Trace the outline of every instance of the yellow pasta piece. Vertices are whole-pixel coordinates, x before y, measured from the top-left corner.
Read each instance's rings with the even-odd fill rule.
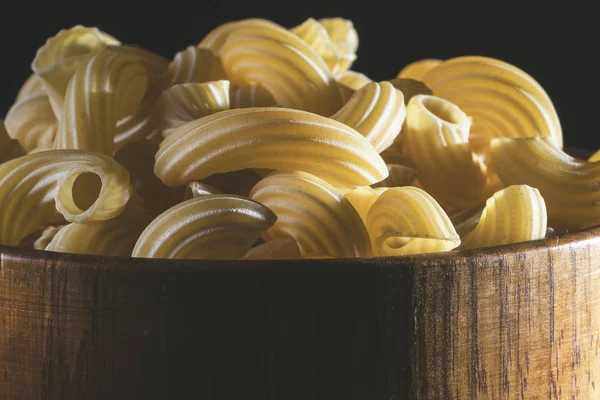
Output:
[[[368,213],[371,207],[379,197],[383,193],[390,188],[385,187],[379,188],[373,188],[367,186],[361,187],[345,192],[344,195],[356,210],[363,221],[366,226]]]
[[[24,83],[20,89],[17,96],[16,101],[17,102],[23,98],[37,92],[45,92],[45,88],[43,80],[39,76],[35,74],[30,75],[28,79]]]
[[[149,224],[139,238],[132,253],[132,257],[191,259],[237,259],[244,256],[259,236],[274,224],[277,218],[269,209],[254,201],[238,196],[217,194],[197,197],[179,204],[166,211]]]
[[[380,153],[389,147],[400,133],[406,114],[406,109],[402,92],[394,88],[390,82],[371,82],[356,92],[350,99],[332,118],[353,128],[360,133],[372,144],[376,151]]]
[[[261,244],[249,250],[247,254],[242,258],[245,260],[263,260],[286,259],[299,259],[303,258],[301,254],[296,240],[290,237],[281,237]]]
[[[422,94],[425,95],[432,95],[432,91],[422,82],[417,80],[405,78],[397,78],[389,80],[389,81],[394,87],[402,92],[404,96],[404,100],[406,105],[414,96]]]
[[[77,149],[100,152],[110,155],[114,153],[114,145],[117,123],[121,119],[132,114],[139,108],[147,87],[147,76],[145,67],[135,58],[106,49],[92,56],[78,68],[70,82],[66,92],[65,103],[56,136],[54,148],[61,149]]]
[[[230,84],[230,108],[233,109],[238,108],[261,107],[267,107],[274,106],[277,104],[272,94],[261,85],[257,83],[250,83],[246,84]]]
[[[230,33],[225,44],[221,50],[221,58],[228,77],[233,83],[244,84],[252,82],[259,83],[273,95],[278,105],[285,107],[304,110],[327,116],[333,115],[341,106],[341,96],[337,82],[327,65],[316,51],[300,38],[283,28],[273,24],[273,26],[242,28],[236,29]]]
[[[237,21],[232,21],[221,25],[214,29],[206,35],[204,39],[199,43],[198,47],[211,49],[216,55],[219,55],[222,48],[230,34],[235,30],[248,27],[278,27],[280,26],[268,20],[257,18],[251,18]]]
[[[286,171],[299,170],[314,174],[334,184],[349,186],[367,185],[380,181],[388,176],[387,166],[365,138],[353,129],[337,121],[304,111],[278,108],[252,108],[223,111],[183,125],[175,129],[162,143],[156,156],[155,173],[168,186],[183,185],[196,180],[202,180],[210,175],[250,168],[263,168]]]
[[[391,188],[382,193],[370,208],[367,218],[367,228],[371,237],[374,254],[381,256],[392,256],[406,254],[428,253],[448,251],[458,247],[461,243],[460,239],[447,215],[434,198],[421,189],[414,187],[403,187],[399,188]]]
[[[132,191],[127,170],[109,157],[101,154],[70,150],[50,150],[23,156],[0,165],[0,244],[14,246],[31,233],[61,219],[61,214],[68,222],[85,223],[114,218],[122,212],[131,195]]]
[[[339,190],[323,180],[312,175],[301,172],[277,173],[262,179],[251,191],[250,198],[266,206],[277,215],[277,221],[272,228],[268,230],[265,240],[291,236],[297,241],[303,256],[315,254],[326,254],[335,257],[362,257],[370,255],[370,246],[368,234],[360,217],[351,204]]]
[[[351,20],[335,17],[337,18],[324,18],[317,20],[326,30],[333,43],[348,52],[352,53],[356,53],[359,43],[359,39],[358,34]]]
[[[186,187],[184,198],[184,200],[188,200],[196,197],[215,194],[220,194],[221,192],[216,188],[210,185],[200,182],[190,182]]]
[[[117,46],[121,44],[118,40],[96,28],[78,25],[68,29],[63,29],[54,36],[48,39],[44,45],[38,50],[31,66],[33,71],[42,79],[54,111],[57,117],[62,114],[62,107],[66,90],[71,77],[80,65],[87,60],[89,55],[110,45]]]
[[[462,250],[487,247],[534,240],[545,237],[547,230],[547,214],[544,200],[537,189],[524,185],[513,185],[497,192],[488,200],[475,229],[464,237],[460,246]]]
[[[34,249],[41,250],[45,250],[48,245],[56,235],[63,227],[63,225],[52,225],[45,228],[40,236],[35,241],[33,245]]]
[[[402,135],[402,147],[405,154],[412,162],[418,171],[419,181],[432,196],[449,211],[462,210],[482,203],[493,194],[486,179],[484,167],[474,158],[468,139],[471,121],[468,116],[455,105],[445,100],[433,96],[417,95],[412,98],[407,107],[406,130]]]
[[[355,50],[352,50],[352,46],[343,40],[342,44],[334,42],[325,26],[313,18],[309,18],[300,25],[289,30],[299,37],[312,47],[324,60],[333,74],[336,75],[349,69],[352,64],[356,59]],[[333,29],[337,29],[338,37],[343,37],[343,33],[340,30],[339,26],[344,24],[329,23]],[[351,27],[352,23],[348,21]]]
[[[189,83],[200,83],[227,79],[223,66],[219,58],[209,48],[200,48],[191,46],[176,54],[173,60],[169,66],[169,72],[172,77],[171,85]]]
[[[560,122],[552,102],[542,87],[529,75],[517,67],[492,58],[467,56],[447,60],[426,74],[422,79],[425,84],[432,89],[436,96],[449,100],[474,119],[469,139],[478,152],[485,152],[491,139],[497,137],[516,137],[553,136],[558,146],[562,147],[563,140]]]
[[[56,134],[58,122],[53,111],[48,97],[44,91],[37,91],[20,97],[7,113],[5,122],[7,130],[12,138],[17,139],[26,152],[31,152],[37,150],[52,149]]]
[[[600,159],[600,150],[598,150],[587,160],[591,162],[599,161]]]
[[[548,213],[549,225],[553,228],[559,230],[578,230],[600,224],[600,163],[584,161],[573,158],[558,148],[556,140],[552,137],[514,138],[498,138],[493,140],[491,145],[492,163],[502,182],[505,186],[516,185],[527,185],[539,190],[545,201]]]
[[[172,129],[191,121],[198,119],[211,114],[230,109],[229,88],[229,81],[222,80],[213,82],[178,84],[164,91],[159,98],[159,107],[163,123],[163,136],[168,136]]]
[[[409,167],[405,165],[393,164],[386,164],[389,172],[389,176],[385,179],[375,184],[371,185],[373,187],[397,187],[408,186],[412,184],[417,177],[417,171],[413,168]]]
[[[411,63],[406,66],[397,74],[397,78],[410,79],[421,81],[425,75],[436,67],[440,65],[443,61],[438,59],[423,59]]]
[[[23,150],[20,146],[17,141],[11,138],[6,130],[4,122],[0,119],[0,164],[4,162],[21,156],[24,154]]]
[[[354,91],[359,90],[366,85],[373,82],[370,78],[363,74],[352,70],[347,70],[349,71],[345,71],[337,76],[337,79],[339,83],[348,87],[354,90]]]

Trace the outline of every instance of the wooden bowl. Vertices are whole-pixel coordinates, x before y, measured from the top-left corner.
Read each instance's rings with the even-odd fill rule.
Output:
[[[600,227],[551,239],[464,252],[372,259],[226,262],[157,260],[71,255],[0,247],[0,399],[233,399],[302,400],[325,399],[385,400],[410,398],[477,399],[600,399]]]

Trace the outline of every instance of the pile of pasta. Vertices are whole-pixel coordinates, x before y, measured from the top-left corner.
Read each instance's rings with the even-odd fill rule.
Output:
[[[96,28],[78,26],[58,32],[39,49],[31,65],[33,73],[23,85],[0,127],[0,244],[58,252],[148,258],[204,259],[281,259],[375,257],[471,249],[535,240],[600,224],[600,163],[571,157],[562,150],[562,131],[555,108],[543,88],[528,74],[514,66],[492,58],[469,56],[443,60],[420,60],[405,66],[395,78],[377,82],[351,68],[358,52],[358,35],[351,21],[340,18],[310,19],[290,29],[264,19],[247,19],[223,24],[170,60],[145,49],[127,44]]]

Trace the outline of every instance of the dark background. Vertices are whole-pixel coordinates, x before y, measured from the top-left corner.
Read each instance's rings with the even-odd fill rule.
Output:
[[[347,2],[321,1],[236,2],[207,0],[185,5],[175,2],[162,2],[144,11],[127,16],[116,9],[102,16],[97,9],[104,7],[80,6],[69,11],[49,9],[47,15],[41,10],[33,14],[26,9],[36,7],[28,4],[18,5],[23,12],[6,13],[0,26],[2,42],[0,116],[5,115],[22,83],[30,73],[29,66],[38,47],[59,30],[78,24],[98,27],[126,43],[140,45],[170,58],[178,51],[197,43],[213,28],[227,21],[250,17],[260,17],[270,19],[286,27],[295,26],[308,17],[342,16],[353,20],[360,37],[358,58],[353,67],[376,80],[392,78],[406,63],[423,58],[449,58],[461,55],[482,55],[498,58],[518,66],[534,77],[546,90],[554,103],[562,123],[566,144],[594,150],[600,147],[600,135],[597,128],[600,112],[597,99],[599,66],[596,56],[600,49],[598,24],[594,20],[595,10],[583,8],[572,2],[550,5],[546,2],[535,3],[483,2],[468,6],[458,2],[446,2],[444,6],[416,1],[410,2],[395,1],[381,2],[361,1],[352,6]]]

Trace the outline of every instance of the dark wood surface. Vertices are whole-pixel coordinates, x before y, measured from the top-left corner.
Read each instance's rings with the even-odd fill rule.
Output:
[[[410,257],[358,260],[207,262],[148,260],[67,255],[0,247],[0,399],[223,399],[299,400],[486,399],[600,399],[600,227],[554,239],[474,251]]]

